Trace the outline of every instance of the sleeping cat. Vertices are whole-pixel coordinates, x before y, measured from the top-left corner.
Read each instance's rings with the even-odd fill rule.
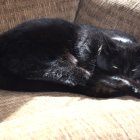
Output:
[[[56,90],[58,85],[61,87],[57,89],[69,91],[75,91],[82,94],[90,96],[103,97],[113,97],[123,95],[130,95],[140,97],[140,50],[140,46],[136,40],[131,36],[126,33],[114,30],[101,29],[94,26],[81,24],[72,23],[61,19],[42,19],[37,19],[28,21],[23,23],[8,31],[4,32],[0,35],[0,67],[1,77],[5,77],[0,80],[1,85],[7,77],[11,79],[7,80],[4,86],[6,87],[10,81],[9,85],[13,86],[12,79],[16,84],[17,90],[20,81],[23,88],[26,83],[30,89],[29,83],[31,84],[33,89],[40,85],[38,84],[32,84],[35,82],[44,82],[43,86],[47,86],[47,84],[54,84],[53,89]]]

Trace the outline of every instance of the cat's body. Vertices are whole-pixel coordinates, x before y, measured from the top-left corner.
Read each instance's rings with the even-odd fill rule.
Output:
[[[0,66],[2,73],[15,76],[22,80],[29,81],[39,81],[50,82],[58,84],[63,85],[72,89],[77,88],[82,91],[81,93],[86,95],[102,97],[109,97],[122,95],[126,93],[136,94],[140,94],[140,90],[138,81],[140,77],[140,59],[138,54],[140,50],[139,46],[135,39],[131,36],[125,33],[117,31],[112,30],[100,29],[93,26],[87,25],[81,25],[72,23],[59,19],[40,19],[36,20],[33,20],[23,23],[12,29],[1,34],[0,37]]]

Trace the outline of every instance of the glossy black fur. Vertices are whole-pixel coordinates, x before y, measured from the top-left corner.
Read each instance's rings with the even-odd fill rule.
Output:
[[[140,47],[135,38],[125,33],[119,31],[103,29],[100,29],[90,25],[76,24],[59,19],[37,19],[25,22],[8,31],[5,32],[0,35],[0,87],[5,89],[24,90],[33,90],[38,91],[43,90],[77,92],[86,95],[100,97],[113,97],[127,94],[139,97],[140,93],[139,78],[140,80],[140,56],[139,58]],[[114,39],[115,37],[124,38],[129,41],[123,41]]]

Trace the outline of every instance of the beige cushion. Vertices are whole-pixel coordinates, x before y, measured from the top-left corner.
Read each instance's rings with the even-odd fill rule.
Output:
[[[60,93],[49,92],[36,93],[26,92],[17,92],[2,90],[0,92],[0,140],[72,140],[127,140],[129,139],[136,140],[140,139],[140,132],[139,128],[140,124],[140,104],[139,100],[131,97],[125,97],[110,99],[102,99],[90,98],[70,93]],[[139,38],[140,36],[139,30],[140,14],[139,15],[140,5],[139,0],[83,0],[77,1],[79,0],[0,0],[0,31],[6,30],[25,20],[37,17],[60,17],[72,21],[94,24],[101,27],[114,28],[123,30],[129,32]]]
[[[0,100],[1,100],[0,105],[0,122],[1,120],[0,129],[0,139],[3,140],[23,140],[33,139],[38,140],[60,140],[67,140],[65,139],[79,140],[86,139],[84,140],[101,139],[106,140],[110,139],[125,140],[129,139],[138,140],[140,132],[139,128],[140,124],[140,102],[134,98],[130,98],[126,97],[125,98],[109,99],[102,99],[88,98],[83,96],[68,94],[70,93],[64,94],[63,92],[60,96],[60,93],[40,93],[36,94],[30,93],[20,93],[14,92],[1,91]]]

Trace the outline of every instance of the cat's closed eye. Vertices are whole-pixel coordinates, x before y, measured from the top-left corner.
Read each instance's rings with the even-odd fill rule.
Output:
[[[138,69],[135,69],[137,68],[133,69],[130,71],[134,72]]]
[[[112,65],[112,68],[115,69],[119,69],[119,67],[115,65]]]
[[[112,65],[111,66],[111,71],[115,74],[119,73],[120,69],[120,67],[118,65],[114,64]]]

